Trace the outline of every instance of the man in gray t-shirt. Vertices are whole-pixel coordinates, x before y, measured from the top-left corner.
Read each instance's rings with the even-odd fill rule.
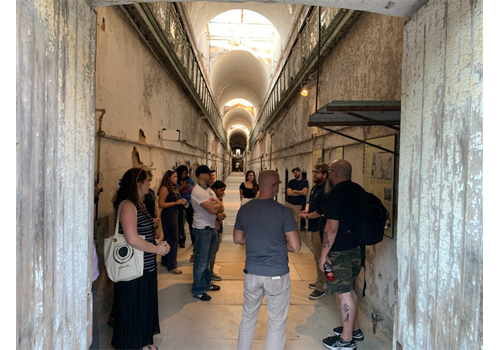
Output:
[[[253,200],[243,205],[238,212],[234,228],[233,237],[235,243],[246,245],[246,257],[244,275],[244,300],[238,340],[238,349],[251,349],[257,318],[264,294],[266,298],[269,320],[269,325],[266,349],[283,349],[285,341],[285,330],[290,298],[290,283],[288,263],[288,252],[299,252],[301,243],[294,218],[292,213],[288,208],[272,199],[278,194],[280,182],[278,172],[269,170],[259,173],[259,195]]]

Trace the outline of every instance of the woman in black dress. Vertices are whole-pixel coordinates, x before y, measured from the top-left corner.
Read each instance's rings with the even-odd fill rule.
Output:
[[[154,221],[147,211],[143,202],[143,198],[148,192],[150,184],[146,173],[142,169],[132,168],[125,173],[120,181],[120,186],[115,195],[112,202],[115,210],[115,222],[118,221],[119,233],[124,235],[127,242],[133,247],[144,252],[144,265],[143,276],[130,281],[114,283],[114,318],[112,346],[117,349],[153,349],[153,336],[160,333],[158,310],[158,299],[156,261],[156,254],[166,255],[170,248],[166,241],[157,245],[154,236]],[[117,218],[117,211],[123,201],[119,218]],[[138,235],[145,235],[144,239]]]
[[[245,203],[254,198],[257,196],[259,188],[257,182],[255,178],[255,172],[251,170],[248,170],[246,174],[245,182],[242,182],[239,189],[240,189],[240,197],[241,205],[245,204]]]
[[[162,209],[161,216],[161,220],[164,238],[167,241],[171,248],[169,253],[161,259],[162,265],[166,267],[168,271],[174,274],[181,274],[183,271],[177,268],[177,254],[180,230],[179,221],[179,217],[182,213],[182,207],[187,200],[182,199],[177,187],[177,173],[173,170],[168,170],[165,174],[160,185],[159,194],[159,208]]]

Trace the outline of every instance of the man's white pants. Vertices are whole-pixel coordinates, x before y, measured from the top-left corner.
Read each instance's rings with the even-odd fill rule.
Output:
[[[266,345],[266,350],[278,350],[284,348],[285,338],[285,331],[288,311],[290,303],[290,290],[291,286],[289,272],[285,275],[276,277],[271,277],[248,274],[244,273],[244,300],[242,314],[242,318],[239,329],[238,346],[238,350],[247,350],[251,349],[253,339],[258,315],[264,295],[266,296],[266,302],[268,311],[269,321],[268,335]]]

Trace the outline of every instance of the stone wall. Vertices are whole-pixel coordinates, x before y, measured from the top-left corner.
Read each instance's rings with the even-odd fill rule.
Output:
[[[363,13],[351,29],[323,61],[321,65],[318,102],[318,109],[333,100],[367,100],[396,101],[401,99],[401,71],[404,19],[369,13]],[[297,91],[297,98],[273,123],[265,132],[272,135],[272,159],[269,165],[269,156],[263,158],[265,167],[278,170],[283,181],[288,169],[288,179],[292,178],[291,169],[297,166],[307,173],[311,189],[312,185],[313,150],[323,150],[324,161],[328,163],[336,159],[333,149],[344,146],[344,158],[353,165],[353,180],[363,186],[364,144],[317,128],[307,126],[310,115],[314,113],[316,100],[316,85],[314,80],[309,86],[310,91],[308,97],[302,97]],[[372,313],[377,310],[380,320],[377,324],[377,329],[391,338],[394,325],[394,313],[397,300],[398,281],[397,276],[398,259],[396,253],[398,234],[395,229],[394,238],[386,238],[379,244],[367,248],[366,275],[367,288],[365,298],[361,297],[364,276],[362,272],[358,280],[359,302],[363,312],[370,318]],[[346,134],[362,140],[397,134],[395,130],[378,126],[368,127],[331,127]],[[248,156],[249,168],[260,169],[260,156],[265,153],[260,141],[259,147],[255,147]],[[284,184],[278,196],[279,202],[284,202]],[[392,223],[397,226],[397,216]]]
[[[157,193],[162,177],[166,171],[181,164],[187,164],[192,170],[191,175],[195,180],[194,171],[198,165],[205,164],[217,170],[220,179],[228,175],[229,155],[189,98],[180,89],[176,81],[171,78],[164,68],[142,42],[137,32],[117,7],[97,8],[96,108],[106,110],[101,123],[99,122],[102,112],[96,111],[96,134],[101,124],[102,137],[98,138],[95,157],[101,161],[95,166],[102,175],[101,187],[105,190],[100,196],[98,211],[98,226],[97,245],[99,257],[103,254],[103,241],[114,229],[114,213],[111,203],[112,198],[118,187],[118,181],[127,169],[136,164],[132,154],[138,154],[141,162],[154,168],[151,188]],[[110,312],[112,284],[107,278],[102,262],[100,268],[102,276],[99,278],[100,312]],[[162,129],[179,130],[181,142],[166,140],[158,134]]]

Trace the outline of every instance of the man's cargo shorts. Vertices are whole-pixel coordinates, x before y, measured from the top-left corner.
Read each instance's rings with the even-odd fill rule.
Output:
[[[362,267],[361,256],[361,252],[360,247],[343,251],[329,251],[328,257],[332,263],[332,267],[335,278],[332,282],[325,281],[325,292],[331,294],[340,294],[347,293],[352,289],[354,289],[354,285]]]

